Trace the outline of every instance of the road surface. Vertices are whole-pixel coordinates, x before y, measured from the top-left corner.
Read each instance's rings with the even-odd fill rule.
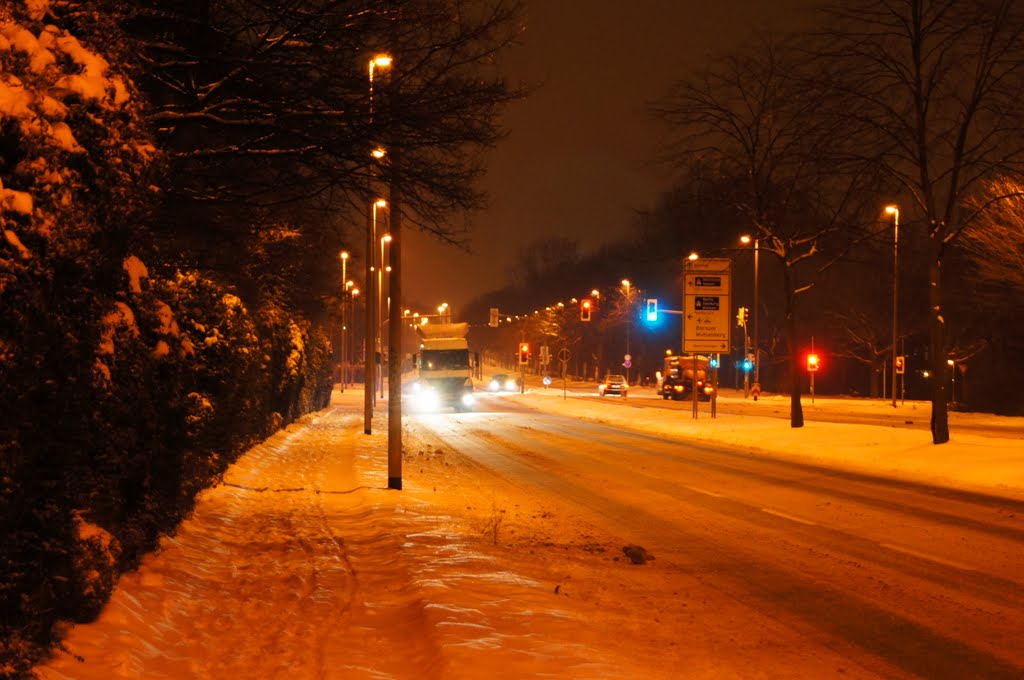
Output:
[[[635,543],[655,554],[664,592],[644,593],[644,601],[657,604],[658,618],[685,623],[695,600],[717,603],[704,614],[716,618],[708,627],[732,626],[735,639],[773,638],[784,656],[791,645],[802,649],[810,664],[837,654],[860,672],[877,673],[879,677],[973,678],[1024,678],[1024,645],[1019,645],[1019,631],[1024,629],[1024,576],[1019,568],[1024,550],[1023,503],[834,471],[613,429],[606,426],[537,412],[515,397],[484,398],[477,413],[410,418],[409,432],[418,445],[433,445],[464,458],[525,493],[556,499],[561,511],[610,544]],[[815,671],[807,667],[792,677],[814,677]],[[820,668],[830,676],[838,670]]]

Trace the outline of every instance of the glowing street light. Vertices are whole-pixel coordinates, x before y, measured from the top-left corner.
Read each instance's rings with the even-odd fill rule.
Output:
[[[760,390],[759,381],[760,358],[759,353],[759,240],[748,235],[743,235],[740,239],[741,243],[746,245],[753,242],[754,250],[754,266],[753,335],[754,361],[754,382]]]
[[[384,398],[384,377],[383,373],[385,346],[383,331],[386,321],[387,311],[390,306],[390,297],[385,295],[383,274],[385,270],[391,272],[391,266],[386,264],[385,253],[385,245],[392,241],[392,234],[384,234],[380,239],[380,258],[377,270],[378,312],[377,345],[381,360],[381,373],[378,378],[380,397]],[[387,204],[381,198],[378,203]]]
[[[368,216],[367,234],[365,247],[366,259],[365,281],[367,290],[364,372],[364,434],[372,434],[372,419],[375,396],[374,381],[375,374],[374,361],[376,324],[374,317],[376,310],[375,298],[380,292],[374,290],[375,282],[372,275],[376,232],[376,211],[379,206],[379,201],[374,203]],[[374,123],[374,84],[377,69],[391,68],[394,59],[388,54],[380,53],[371,58],[368,63],[368,121],[371,128]],[[370,153],[378,161],[384,157],[386,151],[378,145]]]
[[[340,391],[343,393],[347,385],[347,375],[346,330],[346,300],[348,288],[347,275],[347,261],[350,256],[349,251],[341,251],[340,256],[342,263],[342,280],[344,287],[341,303],[341,341],[340,345],[341,363],[341,384]]]
[[[370,79],[372,80],[375,68],[384,68],[392,66],[393,59],[390,55],[383,53],[377,55],[370,61],[369,68]]]
[[[896,385],[896,364],[898,352],[897,348],[898,332],[898,244],[899,210],[894,204],[885,207],[885,212],[893,217],[893,289],[892,312],[892,386],[892,407],[896,407],[897,390]]]
[[[625,353],[627,357],[631,356],[630,344],[631,326],[631,319],[632,313],[629,308],[630,304],[630,295],[631,283],[629,279],[623,279],[621,282],[625,301],[626,301],[627,309],[626,344],[626,351]],[[630,366],[624,366],[625,370],[626,384],[629,385],[629,378]],[[630,363],[632,359],[626,359],[623,363]]]

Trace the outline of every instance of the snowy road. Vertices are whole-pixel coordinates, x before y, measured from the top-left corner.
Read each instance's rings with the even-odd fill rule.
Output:
[[[1024,503],[834,470],[610,426],[544,410],[546,400],[529,395],[485,396],[475,413],[407,417],[402,492],[386,491],[386,442],[382,417],[370,437],[362,434],[360,391],[335,396],[334,405],[247,452],[227,473],[225,483],[204,493],[192,518],[134,573],[125,576],[99,621],[70,630],[67,648],[39,671],[44,679],[179,678],[746,678],[1019,678],[1024,676],[1024,580],[1019,567],[1024,550]],[[632,565],[621,549],[628,544],[642,545],[656,559]]]
[[[1024,651],[1015,641],[1024,624],[1024,583],[1019,568],[1024,542],[1019,520],[1024,504],[747,455],[520,409],[515,397],[489,401],[500,412],[419,419],[411,428],[420,438],[453,448],[523,493],[536,494],[581,525],[580,533],[605,546],[638,543],[655,553],[664,588],[678,594],[681,585],[702,599],[714,597],[719,614],[700,627],[733,626],[731,637],[775,640],[784,667],[803,667],[799,677],[824,677],[855,659],[861,669],[883,676],[1019,678],[1024,674]],[[684,624],[693,597],[659,598],[659,589],[646,594],[660,619]],[[837,652],[845,658],[829,670],[827,661],[818,674],[806,666]]]

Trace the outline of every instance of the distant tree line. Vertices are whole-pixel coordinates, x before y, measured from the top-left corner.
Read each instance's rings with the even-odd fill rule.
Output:
[[[192,510],[196,493],[216,480],[246,448],[330,399],[342,287],[339,252],[349,250],[360,265],[367,206],[388,182],[402,184],[404,214],[413,224],[455,242],[459,237],[446,226],[452,214],[478,206],[482,152],[501,137],[495,118],[502,105],[520,94],[501,77],[495,56],[518,35],[520,9],[502,0],[468,2],[280,0],[15,0],[0,8],[0,359],[0,676],[20,677],[60,638],[58,621],[89,621],[102,609],[120,573],[133,567]],[[369,105],[367,63],[384,50],[395,59]],[[369,151],[384,143],[390,156],[377,162]]]
[[[803,32],[789,35],[763,35],[737,53],[725,55],[679,81],[651,106],[652,113],[666,124],[673,140],[659,160],[678,172],[677,188],[637,215],[633,238],[591,255],[564,262],[518,284],[482,297],[475,305],[525,310],[551,304],[552,290],[576,291],[632,275],[640,286],[669,292],[669,301],[680,298],[682,261],[691,250],[735,259],[735,292],[751,304],[750,252],[741,253],[738,237],[745,233],[758,241],[761,269],[760,301],[762,369],[770,368],[766,388],[790,393],[792,426],[802,426],[803,357],[813,336],[819,348],[850,368],[833,386],[879,394],[883,375],[891,392],[894,219],[884,207],[899,208],[898,354],[907,353],[909,381],[932,402],[932,442],[949,440],[947,406],[953,400],[977,409],[1016,414],[1023,413],[1024,326],[1014,304],[1024,288],[1022,224],[1024,220],[1024,8],[1010,0],[966,4],[955,0],[842,0],[820,4]],[[951,394],[953,381],[970,383],[970,391]],[[571,282],[563,289],[550,287],[555,280]]]

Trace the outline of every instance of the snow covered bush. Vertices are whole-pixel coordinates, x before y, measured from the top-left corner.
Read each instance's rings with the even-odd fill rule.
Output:
[[[118,541],[105,529],[86,520],[80,512],[73,512],[75,544],[74,542],[73,582],[77,600],[81,602],[84,616],[89,619],[97,616],[109,598],[116,581],[118,559],[120,548]]]
[[[22,674],[59,636],[59,620],[86,621],[98,614],[121,572],[132,567],[193,508],[196,492],[213,482],[245,448],[301,414],[326,404],[330,389],[326,339],[288,301],[289,282],[277,275],[274,295],[265,283],[275,276],[253,271],[252,280],[265,282],[243,291],[224,272],[188,270],[148,241],[155,233],[147,219],[165,167],[148,134],[137,90],[117,54],[125,40],[97,3],[16,0],[0,4],[0,305],[5,316],[0,328],[0,511],[0,653],[0,676]],[[190,223],[181,229],[202,234],[205,225]]]
[[[117,310],[110,293],[119,277],[129,228],[146,199],[147,172],[154,155],[131,84],[114,65],[55,21],[45,0],[5,3],[0,10],[0,302],[5,321],[0,327],[0,503],[0,609],[7,613],[0,624],[0,639],[13,640],[12,646],[48,641],[54,618],[79,618],[103,592],[76,590],[76,563],[81,563],[72,512],[88,506],[112,485],[103,482],[111,458],[101,454],[109,448],[97,419],[95,385],[106,377],[96,355],[104,345],[104,317]],[[113,566],[97,564],[97,582],[113,581]]]

